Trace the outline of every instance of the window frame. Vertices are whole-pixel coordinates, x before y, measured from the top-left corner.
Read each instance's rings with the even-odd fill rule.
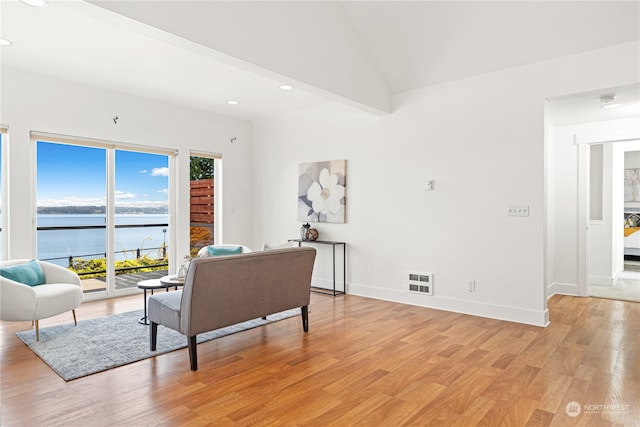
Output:
[[[137,287],[126,289],[115,289],[114,273],[113,269],[115,241],[115,175],[116,171],[115,154],[117,150],[136,151],[151,154],[166,155],[168,159],[169,171],[169,195],[168,199],[169,223],[169,247],[176,247],[177,236],[176,227],[172,220],[175,203],[173,192],[176,175],[175,159],[178,154],[177,150],[89,138],[69,136],[37,131],[30,131],[30,139],[33,152],[34,172],[37,176],[37,145],[38,141],[104,149],[106,153],[106,168],[107,172],[106,183],[106,223],[107,227],[106,246],[106,260],[108,267],[106,278],[107,283],[104,291],[84,293],[83,300],[87,301],[110,298],[138,293],[142,292]],[[34,248],[37,248],[37,180],[34,175],[32,186],[32,214],[33,222],[32,243]],[[169,272],[174,270],[176,254],[169,261]]]

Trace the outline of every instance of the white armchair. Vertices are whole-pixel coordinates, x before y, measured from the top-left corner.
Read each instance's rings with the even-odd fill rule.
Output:
[[[75,310],[81,303],[83,295],[80,278],[76,273],[55,264],[37,260],[44,274],[45,283],[37,286],[31,286],[0,276],[0,319],[4,321],[30,321],[35,322],[36,340],[39,341],[39,320],[57,315],[72,310],[75,325],[77,325]],[[27,263],[31,261],[26,259],[20,259],[0,262],[0,269]]]

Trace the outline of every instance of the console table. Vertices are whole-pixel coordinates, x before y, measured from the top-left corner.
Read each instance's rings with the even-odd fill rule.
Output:
[[[319,240],[312,241],[299,239],[290,239],[289,242],[297,242],[299,247],[304,243],[312,244],[331,245],[333,252],[333,290],[329,289],[311,286],[311,290],[314,292],[327,294],[335,296],[347,293],[346,292],[346,242],[342,242]],[[336,289],[336,246],[342,246],[343,251],[343,287],[342,291]]]

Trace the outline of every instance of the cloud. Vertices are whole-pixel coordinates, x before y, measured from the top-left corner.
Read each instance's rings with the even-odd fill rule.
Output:
[[[169,168],[165,167],[160,167],[162,168],[153,168],[151,172],[151,175],[154,176],[165,176],[165,177],[169,175]]]
[[[117,207],[128,207],[141,208],[152,207],[156,208],[163,207],[168,207],[168,201],[118,201],[116,204]]]
[[[106,201],[102,198],[83,198],[72,196],[61,199],[46,199],[38,200],[36,203],[38,207],[57,207],[80,206],[106,206]]]
[[[168,194],[168,189],[161,189],[163,190],[159,190],[156,192],[164,194]]]
[[[140,170],[139,172],[140,174],[144,174],[148,173],[148,170],[144,169],[145,170]]]
[[[127,193],[120,191],[115,191],[115,195],[114,195],[116,200],[133,199],[137,198],[135,193]]]

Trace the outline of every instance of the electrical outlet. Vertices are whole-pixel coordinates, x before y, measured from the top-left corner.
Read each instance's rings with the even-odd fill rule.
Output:
[[[476,285],[475,280],[470,280],[468,283],[468,291],[471,292],[475,292],[476,288]]]

